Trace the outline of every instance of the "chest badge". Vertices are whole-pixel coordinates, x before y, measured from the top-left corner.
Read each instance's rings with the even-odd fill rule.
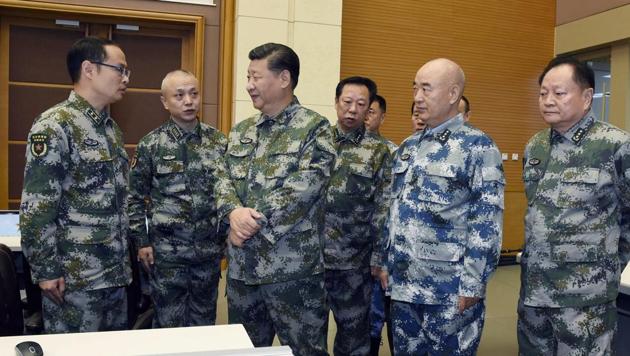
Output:
[[[529,158],[528,164],[531,166],[535,166],[541,163],[540,159],[535,158],[531,158],[530,160]]]
[[[83,143],[87,146],[94,147],[99,145],[99,142],[93,139],[89,138],[88,138],[83,141]]]
[[[166,161],[170,161],[175,159],[177,157],[173,155],[166,155],[162,157],[162,160]]]
[[[406,153],[404,155],[403,153],[400,157],[400,158],[402,161],[406,161],[410,159],[410,155]]]
[[[46,155],[48,150],[47,143],[49,137],[45,134],[32,134],[31,137],[31,143],[30,148],[31,152],[34,157],[41,157]]]
[[[250,138],[246,137],[245,138],[241,138],[240,141],[243,144],[250,144],[254,141]]]

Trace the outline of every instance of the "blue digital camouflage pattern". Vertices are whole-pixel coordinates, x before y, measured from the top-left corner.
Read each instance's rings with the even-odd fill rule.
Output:
[[[460,313],[455,305],[436,305],[416,304],[397,301],[392,301],[391,314],[393,327],[394,355],[399,356],[434,355],[474,356],[479,345],[485,317],[485,310],[484,299]]]
[[[525,151],[523,176],[528,203],[526,218],[526,242],[522,260],[521,289],[521,299],[524,305],[542,307],[579,307],[610,302],[617,297],[621,269],[630,260],[630,134],[611,125],[599,121],[590,113],[563,135],[551,129],[542,130],[529,141]]]
[[[29,134],[26,155],[25,175],[20,208],[20,226],[22,238],[22,248],[32,269],[32,278],[35,283],[64,277],[67,290],[92,290],[127,285],[131,279],[130,261],[127,242],[128,228],[127,201],[128,157],[123,145],[122,131],[106,112],[98,113],[80,96],[72,91],[67,100],[47,110],[36,119]]]
[[[249,284],[261,284],[292,280],[323,272],[322,240],[323,228],[323,192],[328,182],[336,151],[332,145],[331,129],[328,120],[315,112],[301,106],[295,97],[286,109],[274,117],[269,117],[261,113],[240,122],[231,129],[225,161],[227,173],[216,189],[218,196],[219,216],[226,217],[235,207],[250,207],[263,214],[267,222],[258,233],[238,248],[228,243],[228,278],[242,280]]]
[[[458,115],[435,128],[416,133],[401,144],[394,157],[393,172],[392,202],[385,233],[389,240],[387,268],[390,276],[391,294],[392,300],[418,304],[457,305],[459,296],[484,298],[487,281],[497,265],[501,243],[502,230],[504,179],[501,156],[497,147],[487,135],[472,126],[464,125],[462,116]]]
[[[371,260],[377,265],[381,265],[382,258],[379,253],[382,249],[379,244],[382,237],[381,233],[389,208],[389,187],[391,179],[390,165],[391,160],[389,150],[383,139],[365,130],[364,125],[344,135],[337,127],[333,127],[333,138],[337,152],[337,156],[326,193],[325,204],[325,234],[324,261],[326,269],[344,270],[362,268],[370,265]],[[373,250],[376,255],[372,260]]]
[[[205,123],[199,123],[190,133],[184,130],[171,119],[139,140],[132,164],[133,168],[130,177],[130,235],[139,247],[152,246],[155,264],[151,272],[150,286],[156,312],[154,327],[172,327],[215,324],[216,306],[218,282],[220,273],[220,260],[224,253],[226,235],[219,227],[214,189],[228,142],[224,135]],[[149,221],[149,230],[147,234],[145,218]]]

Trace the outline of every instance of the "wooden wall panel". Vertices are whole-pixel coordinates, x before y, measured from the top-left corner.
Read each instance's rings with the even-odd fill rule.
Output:
[[[547,0],[517,1],[492,0],[481,2],[458,0],[404,0],[392,2],[368,2],[356,0],[345,0],[343,4],[341,61],[341,77],[364,74],[377,82],[380,94],[388,101],[387,118],[381,130],[382,134],[398,143],[411,134],[409,107],[412,101],[412,82],[419,67],[430,59],[446,57],[458,62],[466,72],[467,82],[465,94],[471,101],[472,123],[492,136],[502,152],[519,155],[517,160],[504,162],[508,184],[505,191],[522,194],[521,171],[521,156],[527,140],[544,125],[539,115],[537,102],[538,90],[537,77],[553,54],[555,14],[555,3]],[[506,214],[506,240],[523,241],[523,215]],[[523,206],[518,195],[506,194],[506,205]]]

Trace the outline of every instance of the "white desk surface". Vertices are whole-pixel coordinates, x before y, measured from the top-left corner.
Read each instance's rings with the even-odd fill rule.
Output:
[[[32,335],[5,337],[0,337],[0,355],[15,355],[15,345],[20,342],[28,340],[37,342],[41,345],[45,356],[71,356],[75,355],[112,356],[141,355],[158,355],[223,350],[247,349],[254,348],[243,326],[239,324],[227,325],[139,330],[101,332],[47,335]]]
[[[620,285],[619,292],[628,295],[630,295],[630,263],[628,263],[628,264],[623,271],[621,275]]]
[[[21,238],[19,235],[15,236],[10,236],[2,235],[4,236],[0,236],[0,243],[5,245],[9,247],[12,251],[19,252],[22,250],[21,245]]]

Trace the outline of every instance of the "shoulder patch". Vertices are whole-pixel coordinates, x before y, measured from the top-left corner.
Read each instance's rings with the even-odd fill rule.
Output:
[[[46,155],[48,151],[48,134],[32,134],[30,140],[30,150],[33,156],[38,157],[42,157]]]

